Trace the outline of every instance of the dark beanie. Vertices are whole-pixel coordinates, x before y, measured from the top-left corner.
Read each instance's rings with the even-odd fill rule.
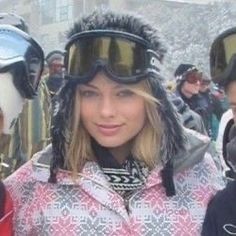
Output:
[[[175,77],[179,77],[183,75],[184,74],[186,74],[186,72],[193,71],[197,71],[197,70],[196,66],[195,66],[191,64],[180,64],[177,68],[174,74]]]
[[[192,71],[198,71],[198,70],[195,65],[189,64],[180,64],[177,68],[174,74],[175,78],[176,78],[177,90],[179,90],[186,78],[187,73],[188,73]]]
[[[48,65],[49,65],[55,60],[60,60],[62,59],[63,61],[64,56],[64,52],[60,50],[53,50],[55,51],[51,51],[50,54],[49,52],[45,59]]]

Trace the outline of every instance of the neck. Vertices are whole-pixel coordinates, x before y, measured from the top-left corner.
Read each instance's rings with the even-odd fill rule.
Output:
[[[131,148],[131,144],[130,143],[126,143],[128,144],[125,144],[121,146],[113,148],[109,148],[110,153],[111,153],[118,162],[119,164],[123,164],[130,153]]]

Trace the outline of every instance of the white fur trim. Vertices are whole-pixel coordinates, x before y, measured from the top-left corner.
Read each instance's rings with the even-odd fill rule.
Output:
[[[8,72],[6,73],[0,73],[0,108],[2,111],[4,120],[3,129],[3,133],[8,134],[10,133],[13,126],[14,121],[15,121],[19,114],[22,110],[24,102],[24,100],[14,85],[13,80],[12,74]]]

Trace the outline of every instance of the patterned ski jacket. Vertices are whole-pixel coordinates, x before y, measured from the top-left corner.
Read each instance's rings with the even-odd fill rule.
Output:
[[[218,170],[210,154],[206,153],[209,143],[207,138],[195,137],[186,144],[186,153],[181,153],[176,158],[174,180],[176,191],[176,195],[172,197],[167,197],[161,182],[160,167],[156,167],[149,175],[143,188],[137,191],[128,201],[124,201],[122,197],[112,189],[103,172],[96,162],[87,162],[77,179],[73,182],[68,171],[60,170],[57,176],[58,184],[48,183],[49,171],[48,165],[51,155],[51,146],[36,154],[32,159],[4,181],[14,201],[15,214],[14,219],[14,226],[15,234],[21,236],[33,235],[52,236],[94,235],[131,236],[142,235],[185,236],[189,235],[194,236],[200,235],[202,225],[207,205],[213,194],[224,186]]]

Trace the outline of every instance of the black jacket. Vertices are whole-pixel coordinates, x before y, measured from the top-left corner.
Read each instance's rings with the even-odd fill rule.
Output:
[[[194,110],[197,112],[201,115],[202,118],[206,129],[210,137],[211,135],[212,137],[212,119],[214,114],[216,118],[219,122],[224,111],[220,101],[214,96],[210,90],[207,91],[203,93],[200,92],[197,98],[197,107],[199,110],[200,111]]]
[[[219,236],[236,235],[236,181],[234,181],[229,183],[225,189],[217,193],[213,199],[209,203],[206,215],[203,226],[202,236]]]

